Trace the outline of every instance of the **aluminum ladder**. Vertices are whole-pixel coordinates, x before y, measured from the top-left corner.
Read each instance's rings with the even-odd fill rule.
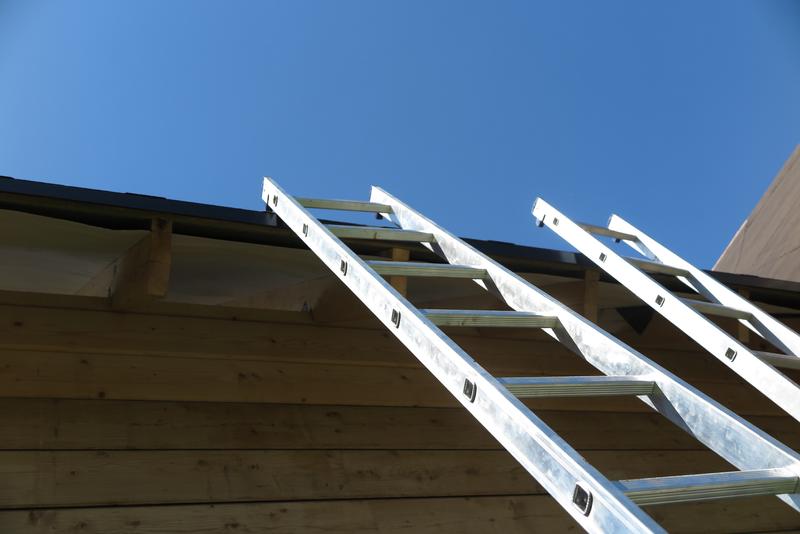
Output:
[[[588,533],[665,532],[640,506],[754,495],[775,495],[800,512],[800,456],[689,385],[381,189],[373,187],[369,202],[294,198],[269,177],[264,179],[262,198],[267,205],[441,383],[561,505]],[[616,481],[608,480],[531,411],[520,399],[547,396],[596,396],[601,395],[633,395],[688,432],[734,466],[740,471]],[[440,329],[438,326],[539,327],[599,370],[603,375],[564,377],[493,377]],[[419,310],[382,278],[388,276],[460,277],[472,281],[506,301],[511,311]],[[375,239],[419,242],[440,256],[447,263],[364,261],[339,238]],[[394,223],[396,228],[325,225],[309,212],[310,208],[373,212]]]
[[[532,211],[540,226],[546,225],[611,276],[659,313],[793,417],[800,421],[800,387],[776,367],[800,369],[800,336],[796,333],[703,271],[695,267],[616,215],[612,215],[607,227],[573,222],[542,199],[536,199]],[[785,354],[752,350],[711,321],[706,314],[734,318],[782,350]],[[707,300],[688,299],[675,295],[651,277],[648,272],[674,276]],[[594,236],[608,236],[618,242],[623,241],[643,256],[638,258],[621,257]]]

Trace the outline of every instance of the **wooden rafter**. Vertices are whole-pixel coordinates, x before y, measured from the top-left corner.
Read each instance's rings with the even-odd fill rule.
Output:
[[[78,294],[89,295],[105,292],[110,299],[113,307],[126,308],[164,297],[168,290],[171,267],[172,249],[172,222],[165,219],[152,219],[149,233],[129,248],[119,257],[96,275],[78,291]]]

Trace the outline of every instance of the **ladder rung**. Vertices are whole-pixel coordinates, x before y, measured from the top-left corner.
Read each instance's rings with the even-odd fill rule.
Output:
[[[795,369],[800,369],[800,358],[795,355],[789,355],[764,351],[754,351],[752,352],[763,361],[777,367]]]
[[[752,318],[752,314],[746,311],[733,308],[717,303],[706,302],[688,298],[679,298],[681,301],[693,308],[697,311],[704,314],[739,319],[748,319]]]
[[[686,277],[690,276],[689,271],[681,268],[675,267],[661,263],[643,259],[626,257],[625,259],[630,263],[642,270],[647,272],[665,274],[669,275]]]
[[[385,213],[389,214],[393,212],[390,205],[361,201],[322,199],[294,197],[296,201],[305,208],[313,208],[334,210],[368,212]]]
[[[543,316],[525,312],[507,311],[467,310],[428,309],[421,311],[435,324],[439,326],[484,327],[550,328],[558,327],[559,321],[557,317]]]
[[[346,226],[344,225],[328,225],[327,228],[335,235],[340,238],[347,239],[366,239],[377,240],[398,241],[427,242],[431,243],[436,241],[433,234],[417,231],[400,229],[376,227]]]
[[[615,239],[627,241],[636,241],[639,239],[634,235],[616,231],[605,227],[580,222],[576,223],[579,227],[588,232],[593,234],[611,237]]]
[[[475,279],[482,279],[488,276],[487,270],[483,269],[460,265],[416,262],[380,261],[379,260],[365,262],[379,274],[384,275],[400,276],[421,277],[462,278]]]
[[[510,392],[520,398],[541,397],[590,396],[627,395],[649,395],[653,393],[655,388],[655,382],[631,376],[566,376],[562,377],[515,377],[498,379]]]
[[[747,496],[791,494],[797,493],[798,477],[787,469],[764,469],[756,470],[687,475],[630,480],[624,480],[617,482],[619,488],[638,505],[650,505],[675,503]]]

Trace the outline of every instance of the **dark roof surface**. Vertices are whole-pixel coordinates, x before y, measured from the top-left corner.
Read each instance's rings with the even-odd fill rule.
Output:
[[[121,193],[33,181],[0,176],[0,209],[10,209],[70,220],[113,229],[148,229],[152,217],[159,216],[172,219],[175,233],[235,241],[300,247],[302,243],[277,221],[274,215],[266,212],[183,201],[133,193]],[[578,276],[587,268],[595,268],[589,260],[579,253],[527,246],[492,240],[479,240],[464,238],[473,246],[516,270]],[[800,307],[800,283],[769,279],[753,276],[707,271],[717,279],[730,286],[749,288],[753,298],[793,307]]]

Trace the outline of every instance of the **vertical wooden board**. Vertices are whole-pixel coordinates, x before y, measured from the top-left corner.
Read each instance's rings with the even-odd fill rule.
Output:
[[[600,276],[598,271],[590,269],[586,269],[584,276],[583,316],[592,322],[597,323],[598,319],[598,289]]]
[[[408,278],[404,276],[389,276],[389,283],[402,295],[407,296]],[[407,262],[410,258],[410,250],[396,247],[391,249],[391,260],[394,261]]]

